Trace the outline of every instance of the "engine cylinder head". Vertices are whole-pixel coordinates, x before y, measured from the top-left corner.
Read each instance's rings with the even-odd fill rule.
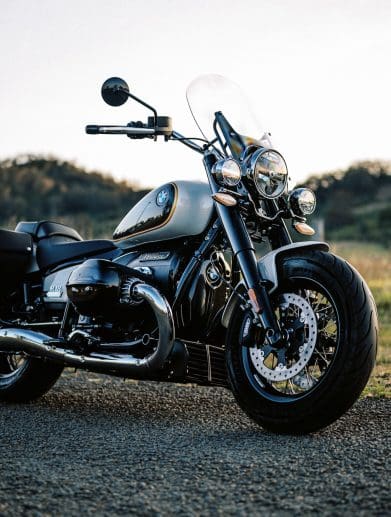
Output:
[[[143,304],[143,298],[136,293],[135,287],[142,282],[140,279],[130,276],[131,270],[125,266],[120,265],[104,259],[89,259],[73,271],[69,278],[67,285],[67,293],[69,299],[79,313],[85,316],[91,316],[100,317],[110,321],[118,321],[127,316],[130,308]]]

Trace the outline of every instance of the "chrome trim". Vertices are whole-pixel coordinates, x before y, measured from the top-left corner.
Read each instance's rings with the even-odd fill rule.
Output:
[[[134,127],[122,126],[100,126],[98,132],[102,134],[117,134],[140,135],[155,135],[155,129],[151,128]]]
[[[226,187],[233,187],[238,185],[242,178],[242,172],[241,167],[239,162],[232,158],[226,158],[218,160],[213,166],[212,169],[212,173],[215,177],[217,181],[220,185],[224,185]],[[237,166],[239,173],[238,177],[230,183],[231,178],[227,179],[224,174],[224,169],[227,165],[227,162],[231,162]]]
[[[133,269],[141,273],[146,276],[151,277],[153,277],[153,272],[151,268],[147,266],[137,266],[131,269]]]
[[[313,213],[316,209],[317,202],[315,193],[312,189],[306,188],[296,188],[291,191],[289,195],[287,200],[288,206],[293,214],[301,217],[309,215]],[[310,192],[313,197],[313,203],[310,210],[303,211],[300,205],[300,198],[305,192]]]
[[[0,352],[11,352],[22,351],[32,355],[60,362],[65,365],[102,373],[112,373],[137,378],[148,378],[161,369],[172,350],[175,337],[173,319],[170,306],[164,297],[153,287],[146,284],[139,284],[134,287],[134,294],[144,299],[152,308],[156,318],[159,331],[159,339],[155,350],[144,358],[137,358],[133,356],[116,353],[108,354],[94,352],[88,355],[81,355],[70,349],[64,348],[68,342],[54,339],[42,333],[24,329],[16,328],[0,329]]]
[[[211,382],[212,380],[212,370],[210,352],[210,345],[206,345],[207,366],[208,368],[208,382]]]
[[[274,149],[262,147],[251,154],[246,164],[246,171],[247,177],[249,177],[254,185],[259,195],[260,195],[267,199],[276,199],[282,195],[285,191],[287,187],[288,181],[288,170],[286,162],[284,158],[281,153]],[[270,153],[268,152],[272,152],[279,155],[285,163],[286,173],[283,184],[280,185],[284,188],[275,194],[269,195],[264,190],[260,188],[257,180],[255,176],[256,172],[255,168],[258,160],[263,154]]]

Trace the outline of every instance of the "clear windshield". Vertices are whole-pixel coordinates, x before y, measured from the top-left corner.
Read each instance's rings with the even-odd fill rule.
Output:
[[[265,147],[271,147],[270,139],[255,115],[245,94],[237,84],[223,76],[212,74],[200,76],[191,82],[186,91],[186,95],[190,110],[196,123],[204,137],[209,141],[215,138],[213,126],[216,111],[221,111],[236,132],[242,135],[261,141]]]

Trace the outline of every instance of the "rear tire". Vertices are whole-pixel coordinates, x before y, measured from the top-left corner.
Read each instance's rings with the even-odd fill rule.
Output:
[[[28,402],[38,398],[47,392],[59,378],[63,370],[63,366],[51,362],[47,362],[40,359],[29,357],[25,357],[19,365],[14,362],[15,354],[0,354],[0,400],[8,402]]]
[[[309,289],[313,286],[330,298],[335,311],[338,330],[335,348],[332,358],[317,381],[308,387],[307,391],[284,393],[275,389],[272,381],[260,378],[258,373],[252,376],[248,356],[250,348],[243,345],[243,326],[245,318],[249,318],[249,313],[241,310],[239,298],[228,328],[227,337],[227,365],[229,380],[236,400],[249,417],[266,429],[277,433],[292,434],[302,434],[316,431],[329,425],[347,411],[358,398],[367,383],[375,363],[378,329],[376,306],[368,287],[357,271],[345,261],[328,253],[313,250],[309,254],[283,258],[279,268],[279,290],[271,296],[275,299],[281,293],[300,292],[300,288]],[[321,347],[318,330],[316,347]]]

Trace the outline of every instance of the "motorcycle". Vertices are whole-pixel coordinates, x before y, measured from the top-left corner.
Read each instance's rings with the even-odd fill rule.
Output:
[[[0,400],[24,403],[45,394],[68,366],[125,378],[226,387],[231,390],[240,408],[260,426],[277,433],[301,434],[316,431],[338,419],[359,397],[374,366],[377,344],[377,315],[374,300],[363,278],[349,263],[330,253],[328,244],[312,240],[293,242],[291,234],[312,235],[314,231],[306,219],[316,208],[315,193],[303,187],[288,191],[288,170],[283,155],[272,146],[270,135],[262,131],[237,85],[218,75],[207,75],[192,81],[187,91],[188,103],[201,135],[193,139],[173,130],[171,117],[158,115],[156,109],[131,93],[126,82],[114,76],[103,83],[101,93],[106,104],[121,107],[130,97],[152,113],[145,122],[136,121],[123,125],[86,125],[87,134],[121,134],[133,139],[163,140],[181,143],[201,155],[208,182],[175,180],[151,191],[134,206],[115,229],[112,240],[83,240],[76,230],[52,221],[19,222],[14,231],[0,229],[0,259],[2,266],[0,301]],[[266,250],[257,258],[259,246]]]

